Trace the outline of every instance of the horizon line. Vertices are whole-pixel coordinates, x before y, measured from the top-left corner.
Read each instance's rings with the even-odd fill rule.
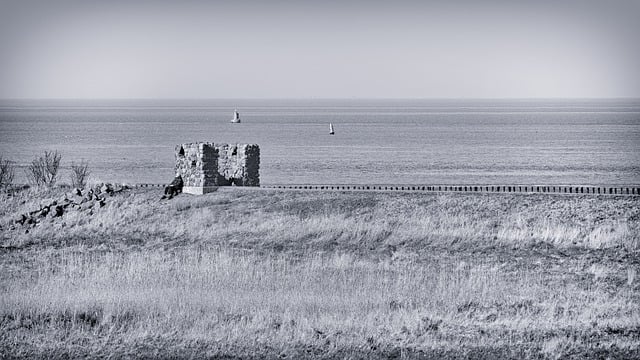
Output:
[[[640,100],[640,96],[619,96],[617,97],[135,97],[125,98],[111,97],[79,98],[69,97],[58,98],[52,97],[32,97],[0,98],[0,101],[65,101],[69,100],[73,101],[114,100],[118,101],[127,100],[143,100],[147,101],[154,100],[248,100]]]

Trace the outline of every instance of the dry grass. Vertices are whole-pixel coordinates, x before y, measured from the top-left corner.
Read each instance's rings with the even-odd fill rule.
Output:
[[[24,235],[24,229],[15,229],[2,235],[2,244],[19,247],[35,244],[39,246],[54,246],[75,244],[90,247],[102,245],[112,248],[131,246],[131,242],[143,247],[186,245],[303,251],[383,251],[388,248],[475,248],[511,247],[524,248],[544,244],[562,249],[613,249],[636,252],[640,249],[640,199],[632,197],[495,194],[414,194],[266,191],[228,189],[200,197],[185,195],[169,201],[159,201],[159,191],[133,192],[112,198],[92,216],[79,212],[70,212],[60,220],[47,220]],[[0,207],[0,226],[7,230],[16,214],[27,212],[62,195],[42,190],[31,190],[13,197],[6,197]]]
[[[601,291],[607,269],[590,269],[595,275],[586,281],[575,283],[560,282],[540,268],[508,272],[495,263],[435,262],[426,263],[399,256],[382,261],[374,261],[347,254],[316,255],[295,259],[282,255],[231,254],[224,252],[178,250],[171,252],[100,253],[52,252],[47,254],[30,269],[31,276],[6,282],[0,302],[5,355],[17,347],[31,355],[49,356],[62,347],[77,356],[122,352],[153,339],[162,339],[171,347],[189,347],[196,343],[208,344],[207,349],[242,349],[268,355],[297,354],[308,345],[338,355],[353,354],[385,356],[394,349],[404,349],[412,353],[435,351],[455,354],[456,349],[484,349],[510,353],[549,353],[560,356],[576,352],[586,355],[593,351],[614,350],[618,353],[636,354],[640,332],[640,298],[635,287],[622,285],[614,292]]]
[[[156,357],[323,357],[327,358],[452,357],[499,358],[640,357],[640,282],[635,278],[640,266],[638,247],[638,202],[635,198],[528,195],[500,195],[341,193],[229,190],[198,197],[182,195],[169,202],[158,202],[159,192],[133,192],[115,197],[91,216],[71,211],[61,219],[47,220],[24,234],[25,227],[11,229],[8,223],[13,211],[26,211],[42,198],[60,196],[54,192],[26,193],[4,199],[1,210],[4,252],[0,261],[0,356],[17,357],[145,356]]]

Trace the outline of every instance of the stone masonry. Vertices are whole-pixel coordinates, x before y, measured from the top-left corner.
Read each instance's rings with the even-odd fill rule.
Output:
[[[175,170],[176,176],[181,176],[184,183],[183,193],[202,194],[213,191],[219,186],[259,186],[259,173],[260,153],[259,146],[255,144],[217,144],[205,142],[181,144],[176,146],[176,161]]]

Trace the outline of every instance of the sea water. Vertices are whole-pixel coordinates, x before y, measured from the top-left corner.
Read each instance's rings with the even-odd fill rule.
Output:
[[[4,100],[0,102],[0,155],[17,163],[16,182],[26,182],[24,171],[32,159],[47,150],[56,150],[62,154],[62,168],[59,181],[69,183],[69,169],[72,162],[88,161],[93,181],[137,183],[168,183],[174,175],[174,148],[176,144],[203,141],[218,143],[257,143],[261,150],[260,176],[263,184],[542,184],[624,185],[640,184],[640,99],[619,99],[615,100],[98,100]],[[241,124],[231,124],[234,108],[240,113]],[[329,135],[329,123],[334,125],[336,135]]]

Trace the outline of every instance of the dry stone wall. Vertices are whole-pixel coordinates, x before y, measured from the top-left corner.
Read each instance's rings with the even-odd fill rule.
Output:
[[[176,146],[176,158],[175,173],[182,178],[184,185],[183,192],[200,194],[215,190],[215,187],[232,185],[241,186],[259,186],[259,171],[260,155],[259,146],[255,144],[217,144],[205,142],[181,144]]]
[[[217,166],[218,168],[218,185],[259,186],[259,149],[258,145],[252,144],[239,144],[235,145],[224,144],[215,146],[218,152]]]
[[[205,187],[216,186],[217,170],[217,159],[216,150],[213,143],[189,143],[176,146],[176,163],[175,168],[176,172],[176,176],[181,176],[185,187]]]

